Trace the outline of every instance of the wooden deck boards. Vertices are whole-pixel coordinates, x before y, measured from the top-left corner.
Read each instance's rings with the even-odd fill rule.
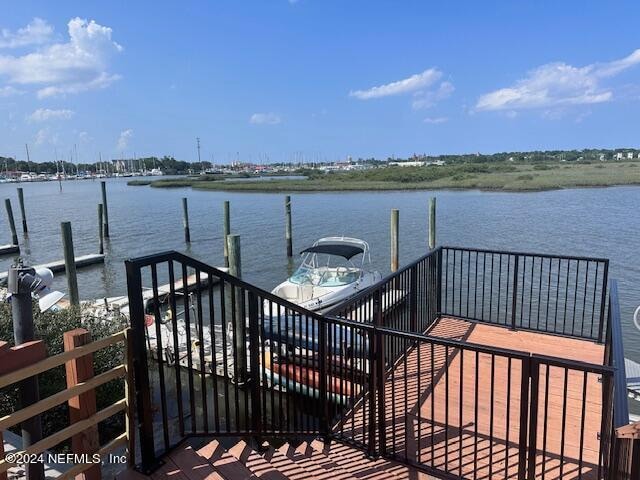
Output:
[[[424,343],[411,352],[390,374],[385,387],[385,406],[387,452],[465,478],[490,479],[517,479],[520,429],[520,392],[523,360]],[[540,369],[536,478],[555,479],[577,479],[579,467],[584,479],[597,478],[597,471],[602,390],[598,375],[572,371],[565,372],[563,368],[549,367],[543,365]],[[439,321],[429,333],[434,336],[532,353],[583,361],[601,365],[603,360],[603,346],[590,342],[524,331],[511,331],[505,328],[447,318]],[[362,441],[366,402],[354,410],[343,424],[345,435]],[[567,408],[563,413],[566,384]],[[584,407],[584,436],[581,431]]]

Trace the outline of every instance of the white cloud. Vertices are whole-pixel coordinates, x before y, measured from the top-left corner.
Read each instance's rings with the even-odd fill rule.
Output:
[[[45,20],[35,17],[29,24],[24,27],[19,29],[15,32],[5,29],[0,30],[0,48],[15,48],[33,45],[40,45],[46,43],[50,40],[54,30]]]
[[[428,117],[424,119],[424,123],[433,124],[440,124],[444,123],[448,121],[448,117]]]
[[[281,123],[281,118],[278,114],[271,112],[265,113],[255,113],[250,117],[249,122],[252,124],[273,125]]]
[[[415,93],[412,103],[412,108],[417,110],[418,109],[430,108],[438,102],[451,96],[455,89],[453,85],[448,81],[444,81],[439,86],[437,90],[433,91],[420,91]]]
[[[58,143],[58,136],[55,132],[54,134],[48,126],[44,128],[39,130],[36,134],[35,141],[36,145],[41,145],[45,143],[56,144]]]
[[[11,86],[3,86],[5,87],[0,87],[0,98],[4,97],[8,97],[21,94],[24,93],[23,91]]]
[[[132,129],[126,129],[121,132],[118,139],[117,145],[117,149],[121,151],[126,149],[128,147],[129,143],[129,142],[132,138],[134,133]]]
[[[485,110],[513,110],[556,107],[607,102],[613,98],[613,89],[601,86],[601,80],[615,76],[640,63],[640,48],[624,58],[606,63],[596,63],[580,67],[575,67],[562,62],[549,63],[530,71],[526,77],[516,82],[514,86],[500,89],[483,95],[478,99],[475,109],[480,111]]]
[[[36,110],[28,116],[29,121],[34,122],[42,122],[50,120],[66,120],[72,118],[75,113],[74,111],[67,109],[60,109],[56,110],[44,108],[41,108]]]
[[[106,88],[116,81],[122,78],[120,75],[116,74],[110,75],[103,71],[100,75],[92,80],[84,83],[81,82],[55,86],[49,86],[38,90],[37,95],[39,99],[50,97],[63,96],[67,94],[72,94],[81,93],[86,91],[102,89]]]
[[[76,93],[92,89],[104,88],[120,77],[109,73],[108,69],[111,58],[123,48],[111,39],[112,29],[84,19],[74,18],[68,22],[69,42],[52,44],[30,53],[20,56],[0,55],[0,76],[6,77],[9,83],[25,85],[44,85],[38,92],[39,97]]]
[[[409,93],[423,89],[433,84],[441,78],[442,73],[433,67],[421,73],[413,75],[407,78],[382,85],[373,87],[366,90],[360,90],[352,91],[348,94],[361,100],[365,100]]]

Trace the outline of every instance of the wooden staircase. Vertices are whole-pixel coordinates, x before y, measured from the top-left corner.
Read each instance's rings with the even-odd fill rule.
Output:
[[[229,448],[225,448],[217,439],[196,450],[186,443],[177,448],[164,458],[164,464],[148,478],[130,469],[118,475],[116,480],[139,480],[150,478],[154,480],[251,480],[255,479],[276,480],[424,480],[435,478],[405,465],[385,459],[369,459],[361,450],[336,442],[327,443],[317,440],[302,443],[296,447],[287,443],[278,448],[270,446],[260,453],[252,448],[242,439]]]

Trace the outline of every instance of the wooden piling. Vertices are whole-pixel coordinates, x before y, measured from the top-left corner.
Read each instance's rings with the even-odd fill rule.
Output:
[[[239,383],[243,383],[246,378],[247,366],[246,362],[245,325],[242,290],[229,284],[228,290],[230,295],[228,306],[233,308],[226,309],[230,313],[236,313],[230,320],[232,323],[235,353],[236,351],[235,360],[239,363],[234,368],[234,378]],[[227,235],[226,240],[229,256],[229,273],[235,277],[242,278],[240,235]]]
[[[98,222],[99,244],[99,253],[102,254],[104,253],[104,242],[103,219],[103,206],[102,204],[98,204]]]
[[[399,209],[391,209],[391,223],[390,227],[391,235],[391,271],[394,272],[398,270],[399,264]]]
[[[65,363],[67,388],[72,388],[81,383],[88,381],[94,377],[93,362],[93,354],[91,353]],[[68,400],[69,412],[70,425],[87,419],[97,412],[95,388]],[[92,425],[82,432],[72,437],[72,453],[79,455],[84,454],[89,456],[96,453],[100,449],[100,444],[97,425]],[[63,333],[64,351],[68,352],[87,344],[91,343],[91,334],[82,327]],[[101,480],[100,464],[96,464],[76,477],[85,480]]]
[[[19,205],[21,213],[23,233],[25,234],[25,237],[28,233],[28,230],[24,200],[23,188],[18,186],[17,190],[18,194]]]
[[[183,224],[185,240],[186,243],[191,243],[190,236],[189,218],[188,213],[188,203],[187,198],[182,198],[183,218]]]
[[[107,202],[106,183],[105,181],[101,181],[102,200],[103,210],[104,227],[103,232],[104,238],[109,238],[110,236],[109,227],[108,206]]]
[[[428,243],[429,249],[434,249],[436,245],[436,198],[432,197],[429,201],[429,220]]]
[[[5,201],[5,205],[12,237],[12,245],[18,245],[18,238],[15,223],[14,217],[13,213],[10,199],[6,198]]]
[[[285,235],[286,243],[287,257],[293,257],[292,236],[292,230],[291,207],[291,198],[288,194],[285,198],[285,215],[286,219],[285,226]]]
[[[66,275],[67,279],[69,300],[72,306],[76,306],[79,305],[79,297],[76,266],[72,234],[71,223],[69,222],[62,222],[61,227]]]
[[[224,201],[223,208],[223,249],[224,261],[225,267],[229,267],[229,256],[228,252],[227,237],[231,234],[230,213],[230,205],[229,201]]]

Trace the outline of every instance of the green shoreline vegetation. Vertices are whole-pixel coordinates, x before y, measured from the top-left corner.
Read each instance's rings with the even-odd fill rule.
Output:
[[[300,169],[291,175],[305,175],[308,179],[271,179],[263,181],[234,180],[219,176],[205,175],[197,177],[150,180],[131,180],[127,185],[147,185],[157,188],[169,188],[190,187],[200,190],[263,192],[296,192],[403,190],[454,189],[471,189],[509,191],[533,191],[587,187],[599,187],[640,184],[640,161],[610,161],[534,163],[505,162],[466,163],[407,167],[393,166],[364,170],[323,172],[318,170]]]

